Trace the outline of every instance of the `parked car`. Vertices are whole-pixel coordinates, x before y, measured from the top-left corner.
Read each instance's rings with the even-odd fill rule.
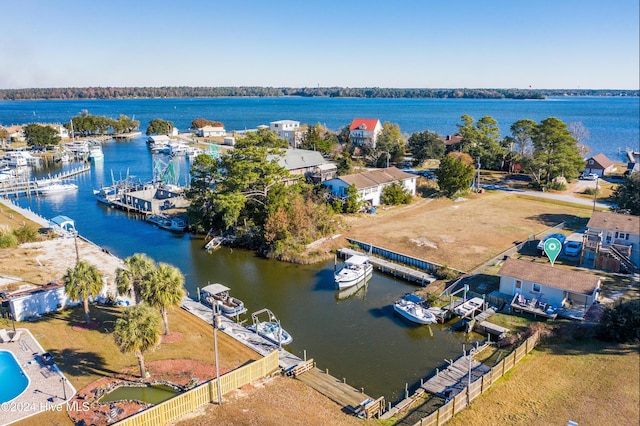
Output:
[[[590,174],[583,175],[583,179],[588,180],[596,180],[600,177],[598,175],[594,173],[590,173]]]
[[[567,237],[562,234],[558,233],[556,233],[548,235],[541,239],[537,246],[537,250],[543,251],[545,242],[549,239],[551,238],[555,238],[560,241],[560,244],[564,244],[566,238]]]
[[[576,256],[580,254],[582,249],[582,242],[574,241],[566,241],[564,247],[564,254],[571,257]]]

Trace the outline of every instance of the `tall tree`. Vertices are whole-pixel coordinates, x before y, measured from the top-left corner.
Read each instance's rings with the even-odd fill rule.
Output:
[[[471,117],[465,114],[461,118],[463,123],[458,126],[460,135],[462,136],[461,147],[461,151],[467,153],[477,162],[479,161],[484,168],[495,169],[501,168],[506,151],[501,144],[499,132],[498,123],[495,119],[489,116],[484,116],[477,122]]]
[[[556,178],[561,177],[565,178],[569,181],[579,176],[580,172],[584,169],[585,161],[580,155],[578,150],[577,141],[571,134],[567,128],[566,124],[553,116],[542,121],[535,129],[532,136],[534,151],[533,160],[534,174],[541,185],[543,181],[545,186],[549,186]]]
[[[148,305],[142,304],[126,308],[122,317],[116,320],[113,334],[114,340],[121,353],[126,354],[133,352],[137,357],[141,378],[146,378],[146,372],[144,356],[144,352],[150,351],[158,347],[161,339],[160,320],[156,312]]]
[[[151,306],[159,309],[164,325],[164,335],[170,335],[167,309],[173,307],[179,306],[185,294],[184,285],[184,277],[178,268],[166,263],[161,262],[157,267],[145,275],[144,279],[145,283],[141,297],[145,302]]]
[[[344,151],[338,159],[337,170],[337,175],[341,176],[351,174],[353,171],[353,162],[349,153],[349,152]]]
[[[618,186],[612,195],[612,200],[615,206],[612,210],[623,213],[627,212],[633,215],[640,215],[640,173],[636,172],[626,177],[624,182]]]
[[[375,155],[377,159],[376,163],[377,167],[385,167],[388,163],[392,163],[396,164],[402,162],[406,153],[406,144],[398,124],[384,121],[382,129],[376,141]]]
[[[138,253],[126,258],[124,262],[126,268],[118,268],[116,271],[116,276],[115,280],[118,293],[124,295],[131,297],[138,303],[141,301],[141,295],[144,290],[144,277],[155,268],[155,262],[144,253]]]
[[[448,197],[452,197],[460,191],[465,191],[469,189],[475,172],[472,162],[473,161],[469,155],[462,153],[451,153],[442,159],[438,168],[435,173],[438,179],[438,184],[440,188]]]
[[[511,149],[516,148],[522,157],[529,157],[533,155],[532,136],[537,126],[535,121],[528,119],[522,119],[513,123],[510,129],[513,139],[514,145]]]
[[[307,125],[302,136],[302,140],[299,148],[317,151],[323,154],[328,154],[332,151],[333,145],[337,143],[337,138],[319,123],[315,125]]]
[[[89,298],[94,297],[100,294],[103,288],[103,276],[96,266],[84,261],[79,261],[74,268],[69,268],[63,278],[66,293],[71,300],[83,301],[86,324],[90,324],[89,305]]]
[[[426,130],[425,131],[413,133],[408,140],[408,146],[413,158],[413,164],[416,166],[429,159],[440,159],[444,156],[446,149],[445,143],[437,133]]]
[[[344,206],[344,212],[353,214],[359,212],[362,206],[363,206],[363,202],[360,198],[355,184],[351,184],[346,190],[347,195]]]
[[[48,126],[44,126],[36,124],[29,124],[23,127],[23,131],[28,145],[30,146],[39,145],[55,145],[59,143],[60,137],[56,131],[52,127]]]
[[[586,140],[590,138],[590,132],[582,122],[570,122],[567,126],[567,128],[571,134],[576,140],[578,145],[578,150],[580,154],[585,159],[590,151],[590,148],[586,144]]]
[[[172,131],[174,126],[173,122],[161,119],[162,118],[156,118],[151,120],[147,128],[146,133],[147,135],[151,135],[155,134],[160,135],[169,135]]]

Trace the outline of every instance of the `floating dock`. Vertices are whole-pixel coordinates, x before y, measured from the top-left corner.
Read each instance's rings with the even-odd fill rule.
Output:
[[[65,172],[39,179],[34,179],[30,180],[17,178],[11,178],[0,182],[0,197],[12,197],[37,195],[39,187],[52,181],[67,179],[74,176],[90,171],[92,169],[88,164],[83,166],[69,170]]]
[[[429,273],[412,268],[389,261],[376,256],[368,255],[369,261],[374,267],[382,272],[410,281],[419,283],[424,287],[438,278]],[[338,251],[339,256],[342,258],[347,258],[354,255],[361,255],[364,253],[347,248],[343,248]]]

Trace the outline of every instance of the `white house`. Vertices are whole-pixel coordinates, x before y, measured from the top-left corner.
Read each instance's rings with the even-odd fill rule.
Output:
[[[273,132],[279,137],[277,138],[285,139],[289,141],[289,145],[295,148],[298,144],[300,136],[299,135],[300,122],[291,120],[280,120],[278,121],[270,122],[269,128]]]
[[[600,153],[586,160],[586,166],[583,173],[586,175],[591,174],[595,174],[602,177],[613,172],[615,166],[613,162],[607,157],[604,154]]]
[[[224,137],[226,134],[225,128],[222,126],[205,126],[203,127],[198,129],[198,136],[203,137]]]
[[[377,206],[381,204],[380,198],[384,187],[394,182],[398,182],[415,197],[416,190],[416,182],[417,176],[412,174],[406,173],[394,167],[379,169],[353,174],[341,176],[326,181],[322,184],[328,187],[331,192],[339,198],[343,198],[347,196],[347,188],[354,184],[357,190],[359,198],[364,201],[369,203],[373,206]]]
[[[541,303],[557,308],[566,307],[579,307],[588,308],[597,300],[601,285],[601,280],[598,276],[583,272],[570,270],[539,263],[511,258],[507,258],[498,273],[500,277],[500,292],[513,296],[520,295],[529,300],[536,300]]]
[[[330,175],[333,177],[337,168],[334,164],[329,162],[317,151],[298,149],[286,149],[283,156],[270,155],[266,158],[270,161],[276,159],[279,165],[285,168],[293,175],[302,175],[306,178],[318,182]],[[333,174],[331,175],[332,170]]]
[[[350,125],[350,140],[355,145],[369,145],[374,148],[376,147],[376,143],[378,136],[382,130],[382,125],[378,119],[360,118],[355,118]]]
[[[25,141],[25,136],[24,132],[23,127],[22,125],[12,125],[4,128],[7,132],[11,141]]]
[[[43,314],[59,310],[69,305],[70,301],[64,290],[64,286],[56,282],[52,282],[43,286],[9,293],[5,292],[2,293],[3,304],[8,303],[13,318],[17,321],[23,321],[36,318]]]
[[[59,124],[45,124],[45,126],[51,127],[61,139],[68,139],[70,138],[70,134],[68,129],[63,125]]]
[[[621,269],[631,269],[640,267],[640,216],[626,215],[617,213],[594,211],[587,225],[587,230],[584,235],[583,254],[583,261],[595,268],[617,271]]]

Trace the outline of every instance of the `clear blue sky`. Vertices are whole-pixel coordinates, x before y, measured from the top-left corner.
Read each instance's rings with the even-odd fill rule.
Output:
[[[327,86],[365,87],[488,88],[552,88],[639,89],[639,0],[387,0],[328,0],[324,1],[304,0],[107,0],[7,0],[0,3],[0,88],[112,86],[278,86],[302,87]]]

